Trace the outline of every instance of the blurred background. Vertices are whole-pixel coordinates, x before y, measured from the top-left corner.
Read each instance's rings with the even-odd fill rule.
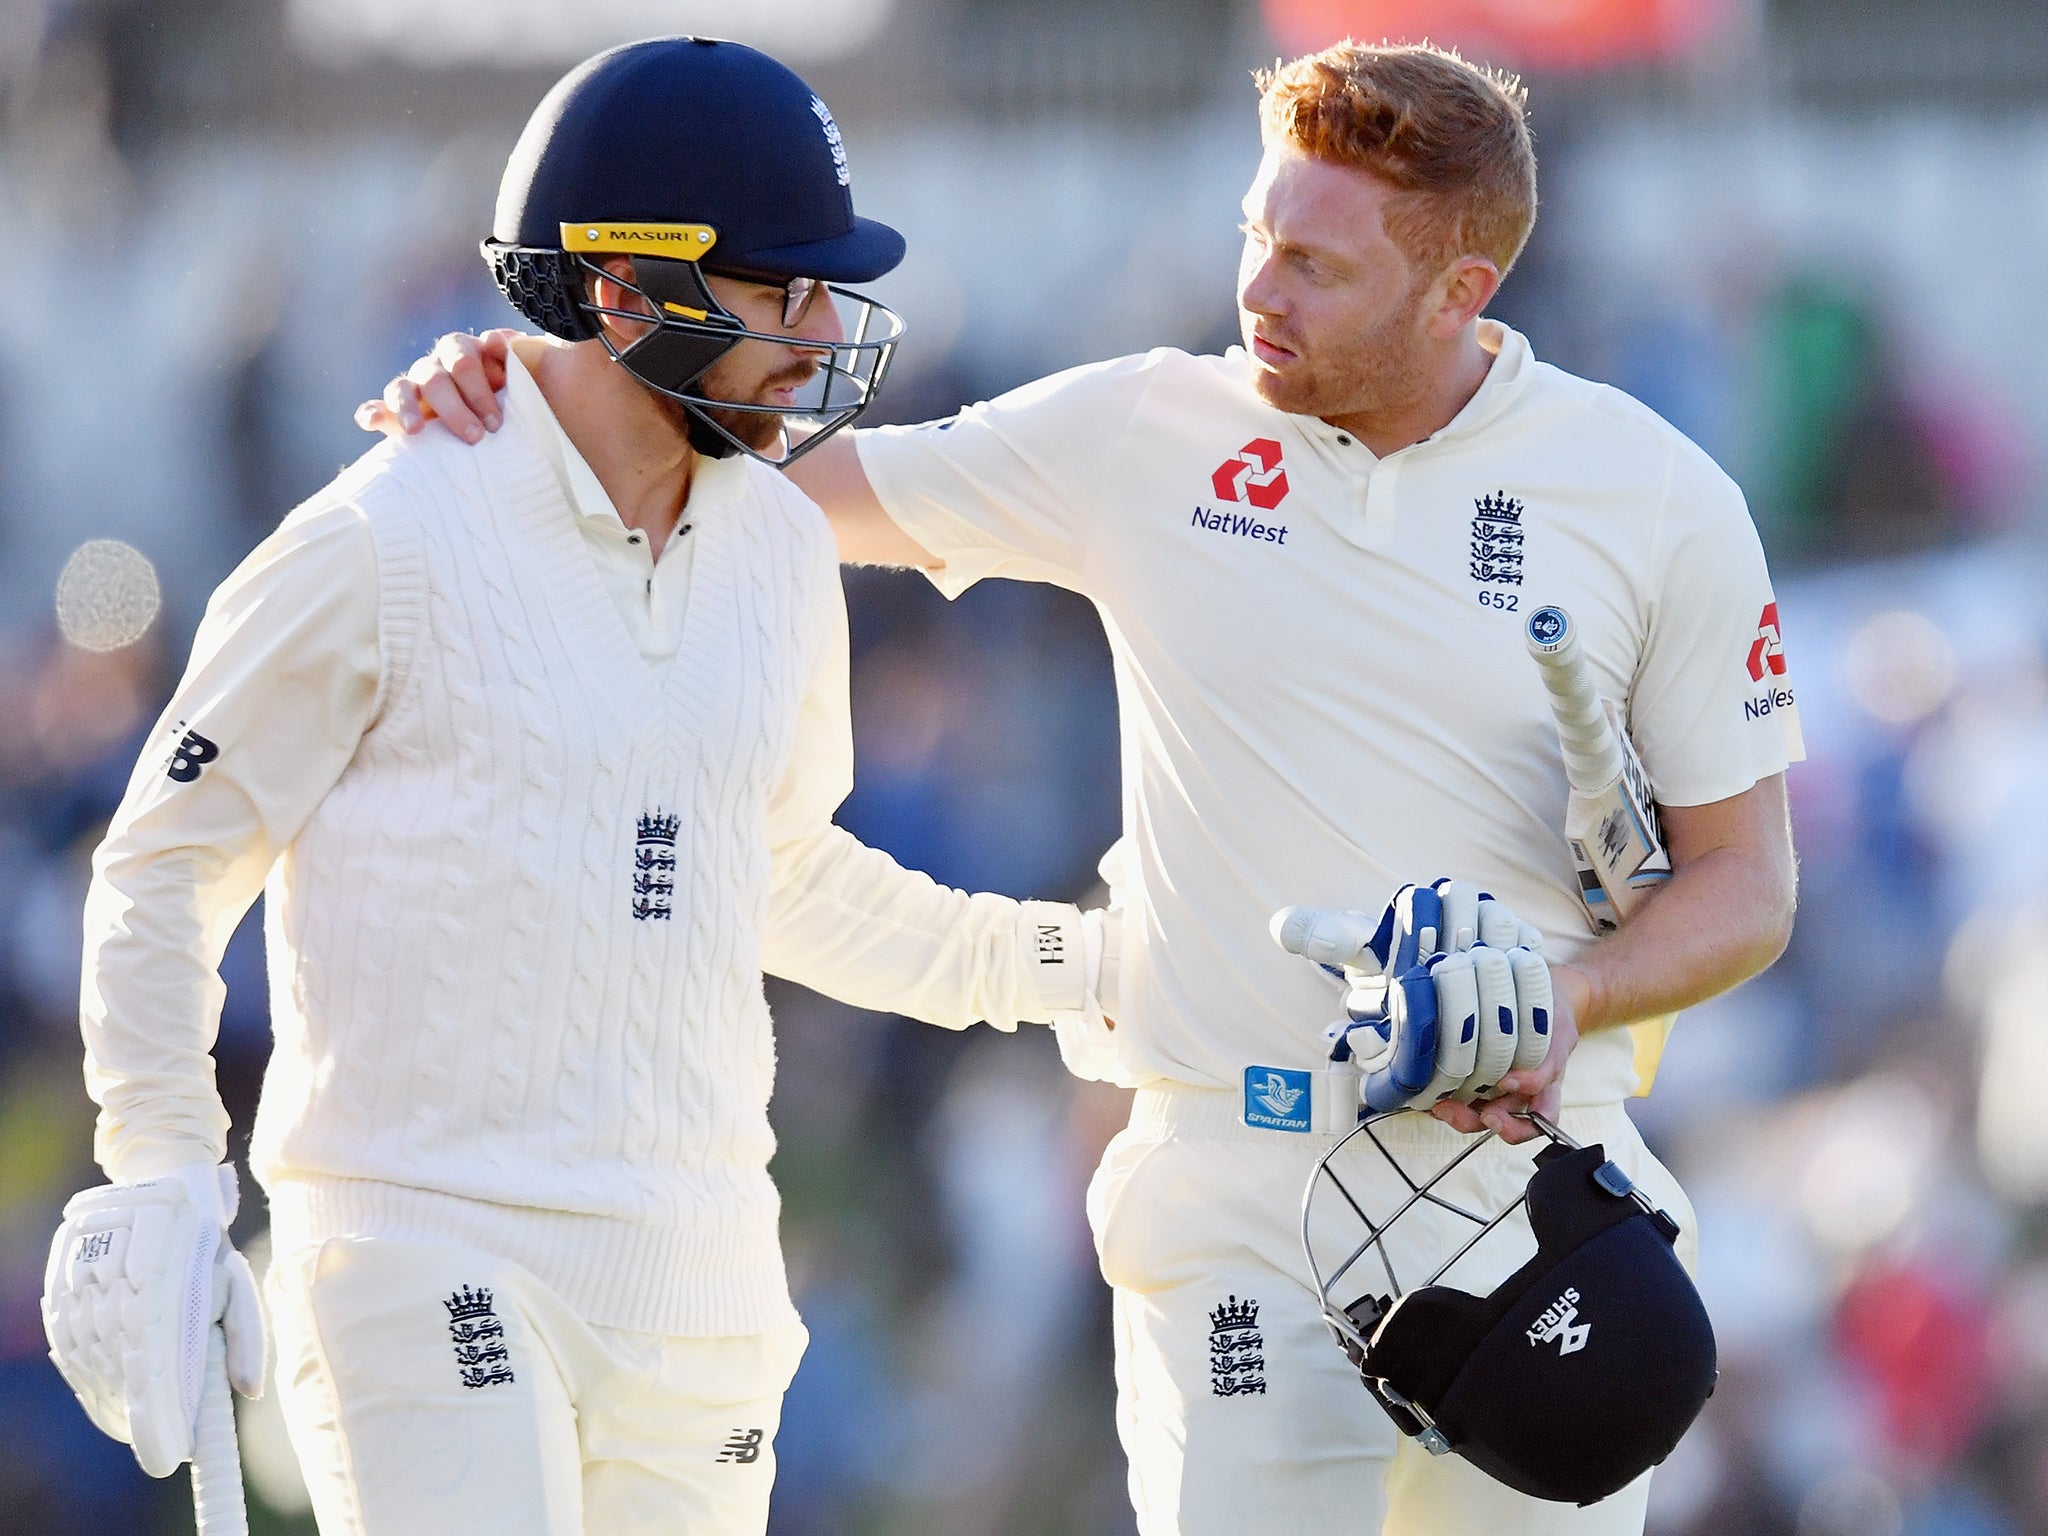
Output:
[[[1257,160],[1252,69],[1343,36],[1431,38],[1527,74],[1545,194],[1534,242],[1494,308],[1552,362],[1630,390],[1703,444],[1743,482],[1772,557],[1810,758],[1790,776],[1805,880],[1797,936],[1773,972],[1686,1019],[1639,1121],[1694,1193],[1724,1375],[1707,1415],[1654,1483],[1652,1529],[1664,1536],[2019,1536],[2048,1529],[2048,905],[2048,401],[2027,339],[2048,332],[2048,8],[2033,0],[768,0],[764,0],[0,0],[0,492],[0,1529],[26,1533],[190,1530],[183,1476],[153,1485],[83,1418],[45,1358],[36,1306],[45,1247],[64,1197],[94,1180],[76,1029],[78,918],[89,858],[214,583],[291,507],[367,446],[349,412],[445,330],[511,322],[477,255],[503,158],[532,103],[570,62],[629,37],[687,30],[754,41],[805,71],[839,115],[863,207],[909,233],[911,259],[875,289],[911,326],[880,417],[922,420],[1057,368],[1154,345],[1229,345],[1238,198]],[[946,1034],[777,987],[785,1238],[813,1342],[784,1415],[776,1536],[1125,1536],[1131,1529],[1112,1423],[1107,1309],[1082,1218],[1081,1191],[1124,1098],[1065,1078],[1046,1032]],[[988,583],[948,606],[917,577],[849,572],[859,783],[842,822],[949,883],[1045,897],[1082,897],[1117,823],[1114,693],[1095,615],[1061,592]],[[255,922],[230,950],[219,1076],[242,1144],[269,1042]],[[311,1531],[280,1427],[259,1408],[243,1424],[261,1529]],[[238,1235],[262,1248],[255,1200]]]

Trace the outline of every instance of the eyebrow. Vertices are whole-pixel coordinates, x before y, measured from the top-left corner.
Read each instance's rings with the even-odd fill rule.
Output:
[[[1334,267],[1349,267],[1351,263],[1343,254],[1332,249],[1276,237],[1270,229],[1263,225],[1250,209],[1242,209],[1245,223],[1259,230],[1271,246],[1285,254],[1301,255]]]

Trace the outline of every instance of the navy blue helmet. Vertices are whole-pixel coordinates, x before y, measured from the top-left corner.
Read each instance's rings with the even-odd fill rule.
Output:
[[[1521,1196],[1498,1213],[1472,1212],[1446,1196],[1445,1177],[1492,1136],[1477,1136],[1445,1166],[1418,1181],[1377,1134],[1383,1115],[1367,1118],[1316,1165],[1304,1203],[1303,1241],[1326,1321],[1379,1405],[1399,1430],[1436,1454],[1457,1453],[1505,1485],[1539,1499],[1587,1505],[1616,1492],[1669,1455],[1712,1393],[1717,1374],[1714,1334],[1702,1303],[1674,1248],[1680,1227],[1637,1189],[1599,1144],[1580,1146],[1540,1116],[1528,1116],[1549,1139]],[[1480,1239],[1525,1207],[1535,1253],[1483,1296],[1441,1283]],[[1429,1218],[1460,1217],[1474,1228],[1468,1241],[1419,1285],[1398,1275],[1387,1235],[1420,1209]],[[1375,1155],[1412,1192],[1393,1210],[1370,1210]],[[1331,1242],[1347,1226],[1364,1236]]]
[[[855,214],[844,142],[826,105],[796,73],[761,52],[733,42],[675,36],[627,44],[585,60],[553,87],[534,112],[507,162],[485,255],[505,296],[540,328],[566,340],[601,338],[618,361],[649,387],[682,403],[695,446],[717,457],[741,451],[782,464],[856,417],[878,391],[902,329],[899,317],[874,301],[836,286],[879,278],[901,262],[905,241],[894,228]],[[819,369],[792,405],[713,397],[703,386],[706,371],[747,338],[792,346],[791,335],[749,330],[712,294],[706,273],[783,288],[785,325],[796,327],[810,304],[843,299],[854,313],[847,340],[801,342]],[[599,311],[587,280],[607,255],[629,256],[639,309]],[[601,312],[654,325],[628,344],[597,321]],[[749,419],[777,418],[779,453],[763,452]],[[793,441],[792,420],[815,429]]]

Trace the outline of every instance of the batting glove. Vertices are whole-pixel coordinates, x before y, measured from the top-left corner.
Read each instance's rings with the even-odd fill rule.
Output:
[[[1376,923],[1361,911],[1291,907],[1274,916],[1271,932],[1281,947],[1315,962],[1344,982],[1345,1017],[1329,1030],[1341,1056],[1355,1053],[1363,1070],[1362,1093],[1368,1111],[1427,1106],[1449,1096],[1468,1103],[1488,1097],[1506,1072],[1540,1063],[1548,1052],[1551,988],[1538,931],[1467,881],[1439,880],[1428,886],[1402,886]]]
[[[192,1457],[209,1327],[218,1320],[224,1328],[229,1379],[243,1397],[260,1397],[268,1368],[267,1343],[257,1291],[247,1263],[226,1238],[239,1198],[233,1166],[192,1163],[150,1181],[103,1185],[74,1196],[65,1207],[46,1270],[41,1312],[52,1359],[95,1424],[115,1439],[129,1443],[145,1472],[163,1478]]]

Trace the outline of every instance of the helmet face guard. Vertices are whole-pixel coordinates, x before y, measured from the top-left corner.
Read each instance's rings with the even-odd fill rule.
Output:
[[[1716,1376],[1713,1334],[1702,1304],[1673,1249],[1678,1224],[1641,1194],[1598,1144],[1582,1147],[1541,1116],[1528,1116],[1549,1140],[1523,1193],[1503,1209],[1489,1214],[1466,1209],[1438,1190],[1448,1174],[1493,1137],[1481,1134],[1426,1179],[1415,1180],[1374,1129],[1387,1115],[1375,1115],[1344,1137],[1314,1168],[1303,1200],[1303,1245],[1325,1319],[1371,1393],[1401,1430],[1436,1455],[1455,1451],[1499,1481],[1535,1498],[1588,1505],[1618,1490],[1667,1457],[1710,1396]],[[1424,1204],[1471,1225],[1471,1236],[1428,1274],[1404,1286],[1387,1239],[1404,1217]],[[1489,1234],[1524,1209],[1537,1252],[1484,1296],[1439,1283]],[[1390,1167],[1409,1193],[1376,1220],[1352,1185]],[[1328,1241],[1332,1226],[1363,1232],[1358,1241]]]
[[[693,447],[713,458],[743,453],[775,467],[786,465],[856,419],[879,392],[904,329],[900,316],[868,296],[826,282],[818,285],[826,302],[845,302],[853,311],[846,338],[832,343],[749,329],[713,295],[697,260],[634,253],[630,280],[615,274],[582,252],[508,247],[486,242],[484,252],[508,297],[533,319],[569,340],[601,339],[612,358],[649,388],[685,406]],[[787,407],[724,398],[704,392],[702,376],[734,348],[751,340],[807,354],[816,360],[817,370]],[[711,412],[780,417],[777,451],[763,451],[744,440]],[[590,296],[590,281],[600,275],[638,297],[645,308],[625,309],[598,305]],[[645,333],[622,345],[598,317],[647,326]],[[739,277],[743,281],[773,281],[769,278]]]

